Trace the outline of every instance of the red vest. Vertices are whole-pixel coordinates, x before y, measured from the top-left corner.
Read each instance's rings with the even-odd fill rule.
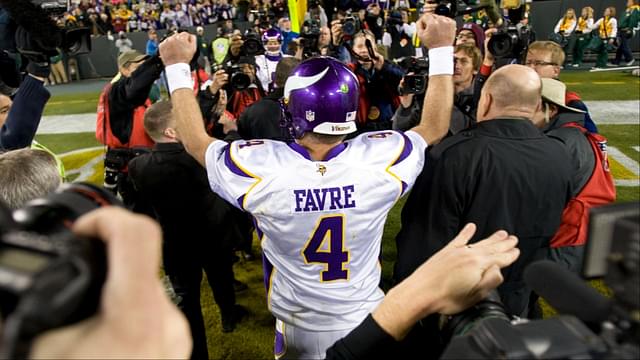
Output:
[[[150,99],[146,99],[145,104],[134,109],[133,114],[133,124],[131,134],[128,142],[123,144],[111,131],[109,108],[109,93],[113,84],[109,83],[104,87],[99,99],[97,110],[96,133],[96,139],[101,143],[111,148],[124,148],[147,147],[152,147],[155,143],[146,133],[144,126],[144,114],[146,110],[151,104]]]
[[[553,248],[572,246],[581,246],[585,244],[587,236],[588,227],[589,211],[592,207],[596,207],[614,202],[616,198],[616,191],[614,181],[610,172],[606,149],[607,145],[607,139],[601,135],[588,132],[585,128],[575,123],[569,123],[562,126],[577,128],[585,135],[591,145],[596,160],[594,169],[592,175],[578,195],[570,200],[563,211],[562,218],[562,222],[557,232],[550,242],[550,246]]]

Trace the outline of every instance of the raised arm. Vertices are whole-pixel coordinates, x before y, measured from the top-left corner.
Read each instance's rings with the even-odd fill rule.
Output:
[[[416,24],[419,37],[422,43],[429,48],[429,83],[424,101],[421,119],[420,123],[411,130],[421,135],[429,145],[439,142],[447,133],[451,117],[451,112],[453,104],[454,92],[452,76],[454,71],[453,56],[453,46],[455,37],[456,25],[455,21],[449,18],[428,13],[422,16]]]
[[[162,42],[159,47],[160,56],[165,66],[174,114],[180,139],[188,153],[198,161],[201,165],[205,166],[205,154],[208,147],[216,139],[208,136],[204,128],[202,115],[196,98],[192,90],[191,75],[189,63],[196,51],[196,36],[184,32],[173,35]]]

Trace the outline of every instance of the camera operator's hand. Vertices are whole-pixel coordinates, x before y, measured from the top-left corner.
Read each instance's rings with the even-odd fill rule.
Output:
[[[491,38],[498,30],[497,28],[490,28],[485,31],[484,50],[484,54],[483,65],[489,66],[489,67],[493,66],[495,62],[495,58],[491,52],[489,50],[488,45]]]
[[[334,46],[338,46],[341,44],[342,40],[343,33],[342,30],[342,25],[341,20],[333,20],[331,23],[331,31],[332,43]]]
[[[159,44],[159,51],[161,59],[165,66],[167,66],[179,63],[184,63],[189,64],[193,58],[195,53],[197,50],[197,45],[196,36],[186,32],[182,32],[170,36]]]
[[[209,85],[209,90],[212,95],[214,95],[218,94],[219,90],[223,88],[228,82],[229,81],[229,77],[225,70],[223,69],[222,69],[215,72],[212,78],[212,82],[210,86]]]
[[[411,106],[413,101],[414,95],[414,94],[409,93],[411,94],[405,94],[400,96],[400,102],[403,108],[407,109]],[[399,88],[402,88],[404,85],[404,76],[399,83]],[[409,73],[406,75],[413,75],[413,73]]]
[[[484,298],[503,281],[500,269],[510,265],[518,258],[517,238],[509,235],[504,231],[498,231],[483,241],[467,246],[477,227],[473,224],[467,224],[458,235],[445,247],[426,261],[410,276],[388,292],[383,301],[373,313],[373,318],[385,331],[398,340],[403,338],[414,323],[430,314],[438,313],[445,314],[454,314],[462,311]]]
[[[170,301],[166,294],[158,275],[162,238],[159,226],[147,217],[136,215],[118,207],[104,207],[80,217],[73,226],[74,233],[81,236],[101,238],[106,244],[108,269],[107,278],[103,288],[99,313],[88,319],[76,324],[44,333],[35,340],[30,356],[36,358],[183,358],[190,356],[191,338],[188,325],[183,315]]]
[[[242,35],[236,34],[231,37],[230,41],[229,50],[232,56],[237,58],[240,54],[242,46],[244,42],[242,39]]]
[[[455,43],[456,27],[456,22],[448,17],[431,14],[425,14],[416,22],[418,35],[423,45],[430,49],[447,46],[451,46]]]

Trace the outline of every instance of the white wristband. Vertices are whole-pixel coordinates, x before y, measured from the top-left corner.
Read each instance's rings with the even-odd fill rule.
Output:
[[[446,46],[432,49],[429,49],[428,53],[429,63],[429,76],[440,75],[453,75],[454,71],[454,46]]]
[[[167,81],[169,89],[169,93],[173,93],[175,90],[184,88],[193,89],[193,81],[189,64],[183,63],[177,63],[165,67],[165,72],[167,77]]]

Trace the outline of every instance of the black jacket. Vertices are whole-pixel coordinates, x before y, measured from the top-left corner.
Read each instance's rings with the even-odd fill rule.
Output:
[[[453,239],[466,223],[473,222],[478,226],[472,242],[485,238],[498,230],[503,229],[519,237],[520,258],[513,265],[503,270],[505,282],[499,289],[508,309],[515,314],[520,314],[529,300],[522,279],[523,269],[528,263],[545,256],[549,242],[560,224],[563,208],[572,195],[570,161],[569,155],[561,143],[545,136],[527,119],[497,119],[481,122],[470,129],[448,138],[429,151],[425,166],[414,187],[402,211],[402,228],[396,239],[399,253],[394,275],[398,281],[408,276],[423,262]],[[521,294],[511,297],[505,295],[513,292]]]
[[[159,57],[155,56],[147,60],[142,64],[128,77],[121,76],[119,80],[113,84],[109,93],[109,108],[111,131],[123,144],[129,142],[133,124],[133,113],[134,109],[144,104],[148,97],[153,84],[159,77],[164,67]]]
[[[283,128],[280,125],[282,121],[282,112],[279,101],[282,97],[284,92],[284,88],[278,88],[273,92],[248,107],[241,115],[237,122],[238,132],[242,139],[265,139],[284,140],[287,138]]]
[[[228,218],[232,206],[211,191],[205,169],[186,152],[181,143],[157,143],[151,152],[134,158],[129,164],[129,175],[141,197],[151,205],[163,230],[165,245],[174,251],[185,255],[202,253],[206,255],[207,249],[216,249],[231,248],[233,240],[226,235],[232,231],[225,231],[233,224]]]
[[[571,127],[561,127],[569,123],[576,123],[584,127],[584,114],[568,112],[559,112],[550,122],[548,126],[544,129],[544,133],[548,136],[562,142],[565,146],[571,158],[572,182],[574,192],[574,196],[578,195],[589,180],[593,173],[596,162],[595,156],[589,140],[579,129]]]

